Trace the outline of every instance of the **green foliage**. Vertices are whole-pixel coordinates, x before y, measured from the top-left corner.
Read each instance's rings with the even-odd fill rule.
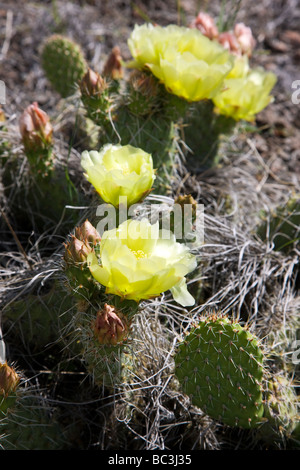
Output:
[[[299,402],[296,391],[295,385],[286,372],[279,363],[280,356],[274,349],[267,353],[263,350],[257,337],[244,328],[237,322],[231,321],[226,317],[211,315],[197,323],[180,343],[175,354],[175,374],[184,393],[189,395],[192,404],[200,408],[212,418],[232,427],[238,427],[252,430],[254,438],[258,441],[263,441],[269,445],[281,444],[288,439],[293,439],[296,432],[299,427]],[[272,365],[266,366],[271,359]]]
[[[4,166],[2,176],[5,197],[10,201],[10,220],[14,222],[14,227],[22,227],[22,232],[31,231],[33,230],[39,234],[49,231],[65,235],[66,231],[71,230],[78,219],[78,212],[66,208],[67,205],[79,205],[84,201],[84,196],[78,191],[67,173],[67,169],[64,164],[56,163],[51,173],[47,176],[33,174],[29,165],[24,164],[24,160],[18,154],[9,156]],[[44,240],[41,243],[48,241]]]

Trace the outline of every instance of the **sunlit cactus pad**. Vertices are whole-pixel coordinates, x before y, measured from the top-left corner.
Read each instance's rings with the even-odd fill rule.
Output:
[[[42,66],[47,77],[55,90],[64,98],[69,96],[75,92],[76,86],[82,78],[88,68],[82,51],[79,45],[74,42],[70,39],[61,35],[55,34],[47,39],[43,45],[41,52],[41,56]]]
[[[223,317],[214,315],[202,320],[193,327],[179,346],[175,356],[175,374],[181,385],[183,392],[190,396],[192,404],[200,408],[211,417],[231,426],[238,426],[244,428],[250,428],[259,423],[263,413],[262,388],[261,382],[263,375],[263,353],[259,346],[258,341],[250,332],[238,323]]]

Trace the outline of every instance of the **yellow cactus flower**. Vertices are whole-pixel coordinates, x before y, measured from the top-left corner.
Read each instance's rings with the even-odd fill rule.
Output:
[[[100,151],[83,151],[81,159],[81,164],[86,172],[85,175],[90,182],[104,201],[111,204],[115,207],[119,207],[120,197],[127,197],[127,206],[137,203],[144,199],[150,193],[155,177],[152,156],[141,149],[129,145],[123,146],[119,145],[105,144]]]
[[[100,263],[95,253],[90,253],[87,260],[90,271],[95,280],[106,287],[106,292],[120,296],[121,298],[134,300],[138,302],[143,299],[155,298],[170,289],[174,298],[180,305],[187,306],[194,304],[194,299],[187,289],[185,275],[196,268],[196,259],[190,252],[187,246],[177,242],[173,233],[160,230],[158,223],[152,224],[145,218],[139,221],[130,219],[124,222],[117,228],[104,232],[100,245]]]
[[[255,120],[256,114],[266,107],[270,103],[274,100],[270,93],[276,82],[276,76],[271,72],[267,72],[262,68],[250,69],[246,72],[246,66],[239,62],[234,68],[235,70],[224,82],[225,86],[224,90],[220,92],[217,96],[213,97],[213,101],[219,112],[236,120],[242,119],[251,122]]]
[[[197,29],[171,25],[163,27],[145,24],[141,26],[136,25],[128,41],[128,45],[134,60],[129,65],[138,69],[148,68],[165,86],[167,91],[191,102],[211,98],[221,89],[223,81],[233,66],[234,57],[216,41],[211,40],[205,36]]]
[[[229,73],[226,78],[226,80],[236,78],[243,78],[247,76],[249,72],[250,69],[248,56],[244,55],[242,56],[235,56],[234,59],[234,63],[233,67]]]

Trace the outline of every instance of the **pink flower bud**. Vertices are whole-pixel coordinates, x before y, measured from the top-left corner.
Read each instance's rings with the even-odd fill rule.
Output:
[[[244,23],[237,23],[234,28],[234,33],[239,44],[241,51],[241,53],[250,56],[255,46],[256,42],[252,34],[252,31],[250,27],[246,27]]]
[[[97,97],[99,98],[106,89],[107,85],[105,79],[98,73],[89,68],[79,84],[82,95],[90,97]]]
[[[240,51],[240,46],[235,35],[231,31],[228,31],[221,33],[218,38],[219,43],[226,49],[227,49],[232,53],[238,55],[240,54],[241,50]]]
[[[97,316],[95,321],[93,322],[92,326],[94,334],[100,344],[104,344],[115,345],[122,342],[127,338],[128,330],[126,317],[119,312],[116,311],[115,307],[107,304],[105,304],[103,309],[97,312]]]
[[[190,25],[191,28],[195,28],[197,29],[204,35],[211,39],[219,37],[218,36],[218,30],[216,26],[213,18],[208,14],[203,12],[199,12],[199,13],[195,19],[194,19]]]
[[[87,244],[84,241],[77,239],[73,234],[69,243],[65,244],[65,248],[64,259],[65,260],[67,264],[85,263],[88,255],[92,250],[92,248]]]
[[[76,227],[75,230],[75,234],[76,238],[80,240],[85,242],[85,244],[91,243],[93,245],[97,244],[101,239],[100,235],[90,222],[87,219],[80,227]]]
[[[103,71],[103,75],[114,80],[118,80],[122,78],[123,78],[123,74],[122,59],[119,46],[115,46],[112,50],[104,66]]]
[[[19,123],[20,131],[25,149],[27,151],[42,149],[51,145],[52,141],[52,137],[53,129],[49,118],[47,114],[39,108],[36,101],[25,109],[20,119]]]
[[[139,70],[134,70],[131,74],[129,78],[131,87],[136,91],[142,94],[142,95],[152,97],[158,95],[158,83],[153,75],[149,75]]]

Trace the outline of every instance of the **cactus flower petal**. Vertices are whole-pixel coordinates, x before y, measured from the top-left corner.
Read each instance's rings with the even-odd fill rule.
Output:
[[[225,80],[225,89],[213,98],[213,101],[220,113],[231,117],[236,120],[243,119],[247,121],[254,121],[256,114],[266,107],[266,106],[274,100],[270,93],[276,82],[276,76],[271,72],[267,72],[259,67],[255,69],[250,69],[245,75],[241,74],[241,69],[237,68],[237,76],[230,77]]]

